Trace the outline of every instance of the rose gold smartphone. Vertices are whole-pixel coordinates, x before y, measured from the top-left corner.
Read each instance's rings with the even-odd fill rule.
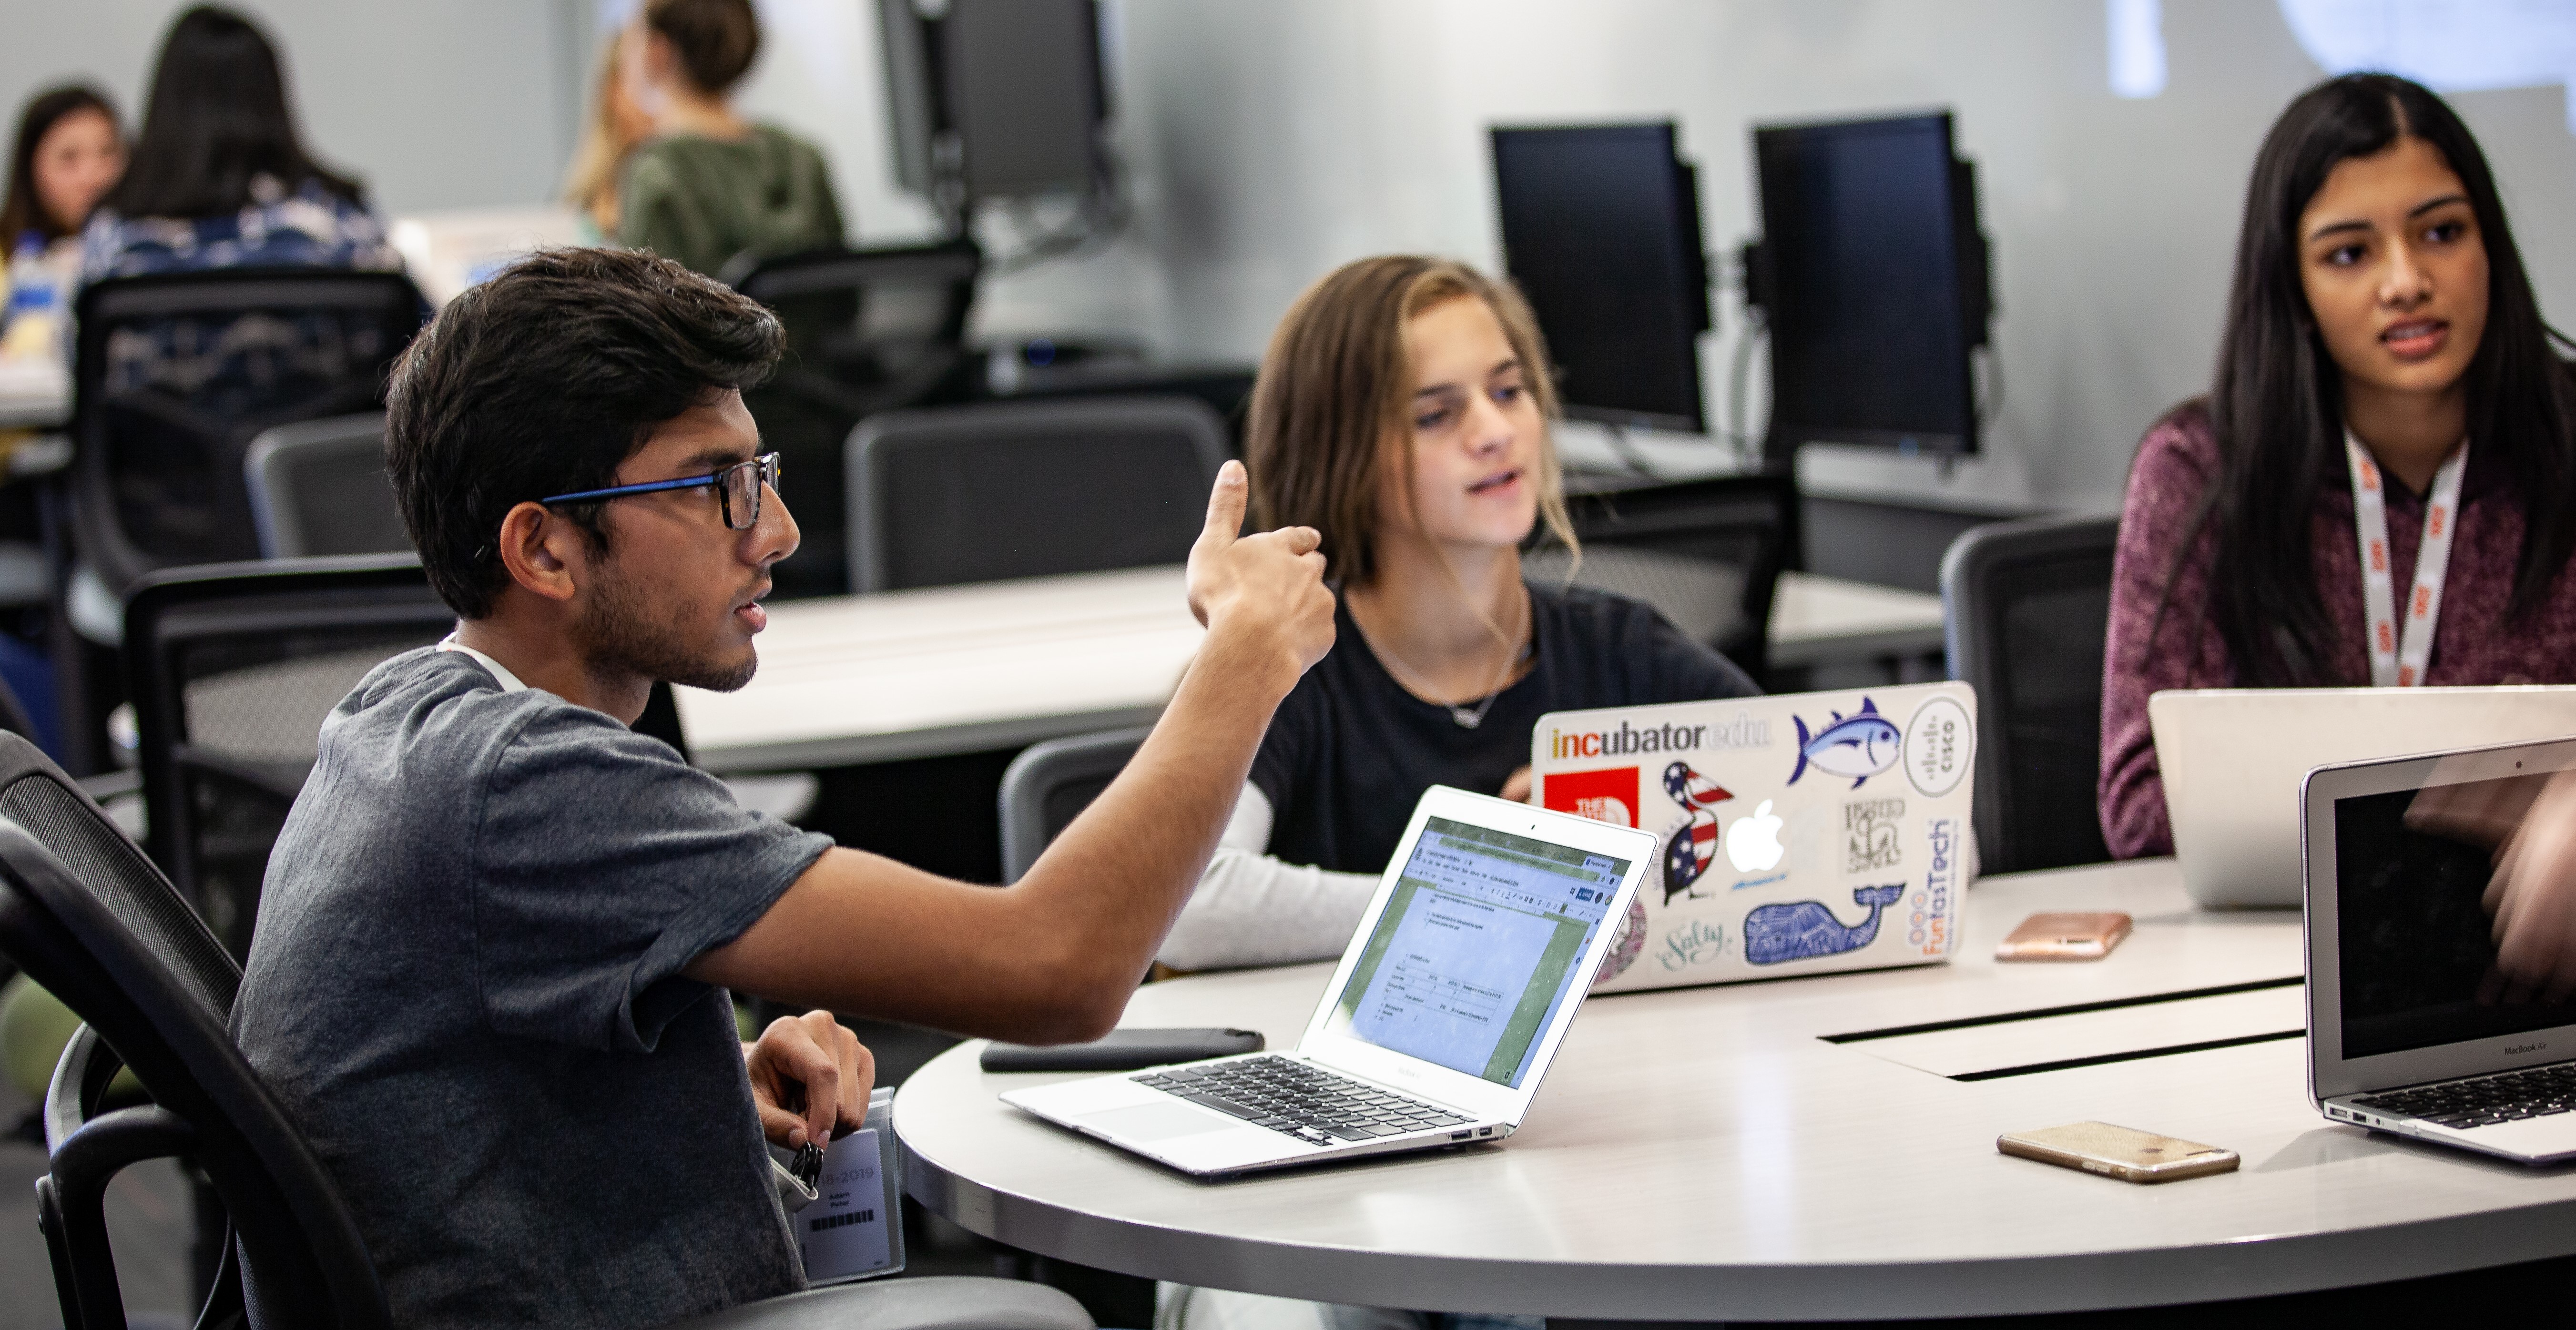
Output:
[[[1998,945],[1996,959],[2006,961],[2038,960],[2046,961],[2100,960],[2131,932],[2132,917],[2120,912],[2040,913],[2030,916]]]
[[[1997,1137],[1997,1148],[2002,1153],[2140,1183],[2155,1183],[2237,1170],[2240,1160],[2234,1151],[2095,1121],[2007,1134]]]

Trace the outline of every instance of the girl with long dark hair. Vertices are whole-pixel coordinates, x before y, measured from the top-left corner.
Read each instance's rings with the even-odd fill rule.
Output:
[[[115,184],[125,165],[125,143],[115,110],[100,92],[74,83],[50,89],[29,100],[20,119],[11,156],[5,197],[0,197],[0,246],[15,251],[30,235],[44,247],[77,235],[101,196]]]
[[[2107,648],[2099,806],[2107,843],[2119,857],[2171,852],[2171,836],[2146,708],[2153,691],[2192,687],[2469,685],[2576,681],[2576,582],[2567,572],[2576,537],[2576,391],[2541,316],[2484,155],[2455,112],[2428,90],[2396,76],[2363,73],[2330,80],[2294,100],[2262,144],[2249,187],[2216,381],[2210,396],[2181,406],[2149,431],[2133,464],[2122,516]]]
[[[320,165],[305,148],[296,129],[276,48],[248,18],[215,6],[199,6],[182,13],[172,25],[157,62],[142,124],[126,173],[92,217],[83,238],[83,279],[230,266],[316,266],[391,270],[402,266],[356,180]]]

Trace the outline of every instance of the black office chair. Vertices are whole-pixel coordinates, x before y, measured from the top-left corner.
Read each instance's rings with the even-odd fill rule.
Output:
[[[82,557],[114,597],[154,568],[255,558],[260,552],[242,465],[252,439],[271,427],[380,407],[387,367],[420,326],[425,305],[402,274],[278,268],[220,270],[111,279],[92,285],[79,297],[74,386],[74,514]]]
[[[410,552],[413,548],[383,459],[384,414],[372,412],[281,426],[263,432],[250,443],[244,459],[245,480],[261,558],[299,558]]]
[[[125,1321],[103,1214],[104,1192],[118,1170],[145,1159],[184,1156],[196,1162],[223,1201],[239,1247],[227,1242],[201,1326],[236,1324],[243,1293],[236,1259],[247,1256],[275,1307],[267,1325],[389,1327],[391,1319],[355,1227],[333,1184],[228,1040],[226,1024],[239,968],[131,841],[31,743],[0,734],[0,951],[87,1022],[65,1051],[42,1111],[51,1163],[37,1186],[40,1225],[47,1239],[63,1323],[81,1330],[122,1329]],[[103,1099],[118,1066],[131,1067],[152,1102],[108,1111]]]
[[[370,1256],[336,1185],[226,1034],[240,970],[134,845],[32,743],[0,734],[0,952],[73,1008],[87,1022],[65,1051],[43,1109],[50,1169],[37,1183],[39,1222],[47,1240],[63,1323],[75,1330],[122,1330],[126,1323],[104,1216],[104,1192],[118,1171],[147,1159],[185,1156],[208,1176],[231,1227],[199,1326],[204,1330],[242,1325],[247,1289],[266,1327],[390,1328],[391,1318]],[[907,1330],[1093,1330],[1073,1299],[1045,1286],[988,1279],[932,1278],[851,1286],[755,1303],[686,1323],[701,1330],[798,1330],[827,1323]],[[118,1068],[131,1067],[151,1102],[115,1108],[104,1100]]]
[[[383,555],[331,560],[274,561],[179,568],[147,575],[129,595],[123,651],[135,712],[150,853],[235,957],[246,956],[268,854],[314,760],[320,723],[367,671],[393,654],[440,641],[454,626],[456,615],[433,595],[415,558]]]
[[[2109,860],[2096,808],[2105,641],[2118,522],[2113,517],[2072,517],[1998,523],[1975,527],[1952,543],[1941,565],[1949,674],[1973,685],[1979,703],[1974,818],[1983,873],[2006,873]]]
[[[392,655],[440,641],[455,625],[455,613],[436,598],[412,555],[377,555],[175,568],[145,576],[128,596],[124,656],[135,709],[149,852],[235,956],[245,956],[269,853],[314,760],[320,722],[369,670]],[[636,728],[687,752],[668,687],[659,684]]]
[[[1721,651],[1758,681],[1766,677],[1769,616],[1780,573],[1789,557],[1796,530],[1794,483],[1783,476],[1744,476],[1685,482],[1597,488],[1567,495],[1569,514],[1583,552],[1573,582],[1637,599],[1655,608],[1684,633]],[[1534,579],[1561,578],[1572,559],[1541,527],[1523,563]]]
[[[787,357],[770,380],[744,394],[746,405],[760,425],[765,446],[780,452],[793,508],[803,535],[802,551],[774,570],[778,598],[847,592],[847,498],[841,482],[843,444],[851,429],[873,413],[962,396],[977,367],[964,342],[983,255],[970,241],[923,246],[858,250],[834,248],[764,259],[745,256],[727,267],[722,279],[777,313],[788,337]]]
[[[1022,751],[1004,771],[998,796],[1004,881],[1015,882],[1027,872],[1047,846],[1115,779],[1152,728],[1138,727],[1043,741]]]
[[[863,421],[848,441],[851,589],[866,592],[1181,563],[1204,525],[1209,490],[1228,455],[1223,424],[1205,404],[1188,398],[1144,397],[1121,399],[1075,399],[888,412]]]

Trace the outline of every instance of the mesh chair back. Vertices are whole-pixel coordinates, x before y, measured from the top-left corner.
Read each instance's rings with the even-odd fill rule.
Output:
[[[1181,563],[1204,524],[1209,491],[1227,455],[1223,423],[1204,403],[1180,397],[1140,397],[1123,399],[1082,399],[892,412],[869,418],[851,435],[848,456],[852,588],[865,592]]]
[[[1113,781],[1150,731],[1150,726],[1049,740],[1029,747],[1016,757],[1002,776],[999,797],[1004,881],[1018,881],[1046,847]]]
[[[2117,519],[2086,517],[1996,523],[1973,528],[1950,545],[1941,570],[1950,675],[1973,685],[1979,701],[1974,815],[1983,872],[2005,873],[2108,860],[2097,806],[2104,655]]]
[[[1560,578],[1574,565],[1573,582],[1640,600],[1658,610],[1685,634],[1715,647],[1758,680],[1766,673],[1768,621],[1779,575],[1786,562],[1794,532],[1795,484],[1782,476],[1747,476],[1569,494],[1569,515],[1583,548],[1579,566],[1541,530],[1523,564],[1533,579]]]
[[[262,558],[283,558],[400,553],[413,550],[383,458],[384,415],[374,412],[276,427],[251,441],[245,457],[245,480]]]
[[[0,951],[82,1017],[135,1073],[157,1106],[183,1119],[193,1133],[190,1154],[212,1181],[267,1304],[263,1325],[379,1327],[390,1321],[364,1242],[331,1181],[225,1031],[240,975],[231,958],[132,842],[32,742],[0,733]]]
[[[244,476],[244,458],[252,439],[271,426],[376,408],[381,404],[386,367],[420,325],[423,307],[416,289],[402,275],[311,269],[235,269],[111,279],[86,288],[79,299],[74,384],[75,514],[83,551],[113,593],[157,567],[254,558],[260,552]]]
[[[779,596],[837,594],[847,590],[847,497],[841,483],[843,445],[853,427],[867,415],[958,395],[975,367],[964,340],[983,257],[969,241],[926,246],[856,250],[836,248],[728,265],[724,280],[777,313],[788,337],[787,356],[771,380],[746,392],[745,403],[761,426],[764,445],[779,452],[803,538],[800,554],[774,569]]]
[[[407,555],[332,560],[288,560],[167,570],[139,581],[128,601],[124,652],[135,709],[151,853],[235,956],[246,956],[268,854],[316,756],[319,724],[373,666],[400,652],[435,643],[453,629],[456,617],[430,590],[418,563]]]

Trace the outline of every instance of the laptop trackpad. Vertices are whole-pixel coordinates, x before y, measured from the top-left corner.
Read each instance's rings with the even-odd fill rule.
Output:
[[[1236,1119],[1181,1103],[1158,1103],[1140,1105],[1081,1115],[1076,1119],[1080,1124],[1106,1134],[1137,1142],[1151,1142],[1228,1129],[1244,1125]]]

